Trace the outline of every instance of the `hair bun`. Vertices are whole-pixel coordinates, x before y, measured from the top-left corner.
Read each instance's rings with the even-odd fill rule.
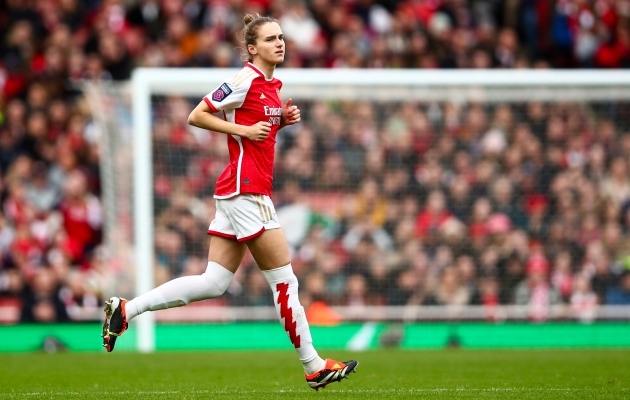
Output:
[[[257,12],[256,14],[247,14],[243,17],[243,21],[245,25],[247,25],[255,19],[260,17],[260,14],[259,16]]]

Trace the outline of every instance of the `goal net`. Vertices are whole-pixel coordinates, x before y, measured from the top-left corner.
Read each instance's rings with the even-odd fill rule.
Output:
[[[556,71],[297,70],[279,69],[275,74],[283,81],[282,100],[291,97],[302,113],[302,123],[282,129],[278,134],[273,199],[292,253],[292,263],[300,282],[300,291],[311,325],[358,321],[592,321],[626,319],[630,313],[624,305],[630,285],[630,149],[630,73],[615,71]],[[105,214],[105,245],[122,294],[132,297],[174,277],[204,272],[209,240],[205,232],[215,213],[214,182],[229,160],[225,136],[186,125],[188,114],[197,103],[236,70],[214,69],[137,69],[131,82],[115,85],[103,83],[86,85],[86,93],[102,132],[101,165]],[[248,253],[226,294],[220,298],[141,316],[138,326],[145,348],[151,350],[154,320],[198,322],[276,320],[270,289]]]

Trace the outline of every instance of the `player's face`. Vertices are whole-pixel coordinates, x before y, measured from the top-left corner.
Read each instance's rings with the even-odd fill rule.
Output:
[[[283,33],[279,25],[273,21],[262,25],[259,27],[256,45],[250,47],[250,53],[259,58],[263,61],[270,64],[278,64],[283,62],[285,53],[285,46]]]

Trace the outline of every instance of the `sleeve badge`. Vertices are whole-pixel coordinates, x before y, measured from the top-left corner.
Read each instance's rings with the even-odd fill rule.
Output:
[[[212,93],[212,99],[217,102],[220,102],[225,99],[228,95],[232,93],[232,89],[225,83],[224,82],[221,86]]]

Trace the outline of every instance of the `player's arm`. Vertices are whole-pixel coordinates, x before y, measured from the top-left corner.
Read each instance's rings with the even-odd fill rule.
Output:
[[[291,104],[293,99],[289,98],[283,106],[282,109],[282,115],[280,127],[281,128],[288,125],[292,125],[299,122],[301,120],[300,111],[298,107]]]
[[[271,130],[271,125],[267,122],[259,122],[253,125],[249,126],[232,123],[215,116],[205,100],[202,100],[189,115],[188,120],[188,124],[196,127],[226,134],[235,135],[247,138],[254,141],[262,141],[268,136]]]

